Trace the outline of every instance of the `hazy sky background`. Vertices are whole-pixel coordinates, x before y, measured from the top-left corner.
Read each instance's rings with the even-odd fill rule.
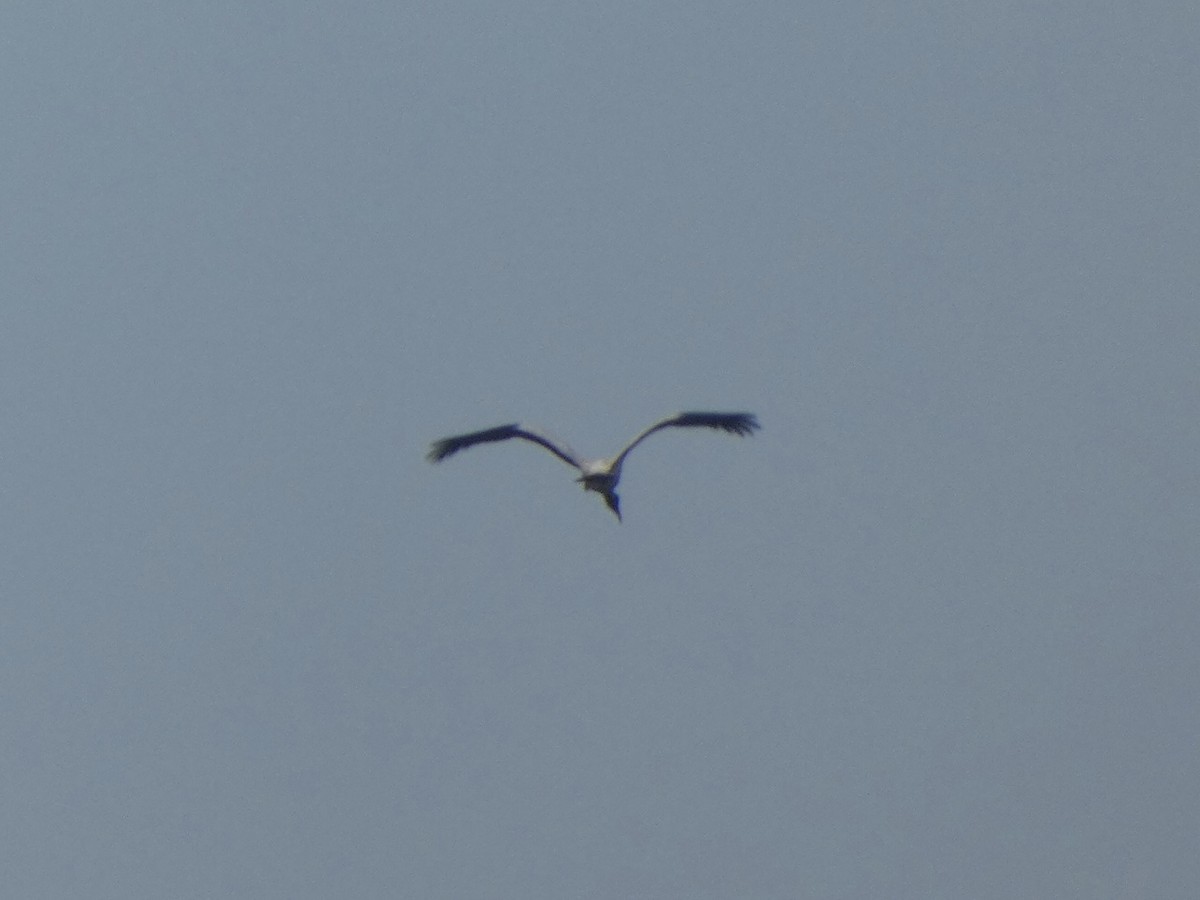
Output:
[[[0,718],[0,881],[18,898],[638,897],[643,898],[1195,898],[1200,873],[1200,12],[1189,2],[811,2],[8,2],[0,13]],[[764,426],[753,439],[671,431],[641,446],[624,471],[622,525],[550,455],[523,444],[479,448],[433,468],[422,457],[432,438],[510,421],[539,423],[590,455],[608,454],[656,417],[684,408],[752,409]]]

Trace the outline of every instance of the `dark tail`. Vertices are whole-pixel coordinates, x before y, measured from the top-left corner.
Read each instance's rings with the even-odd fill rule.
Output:
[[[607,505],[617,517],[620,522],[621,520],[621,515],[619,507],[619,497],[613,492],[608,492],[603,495]]]

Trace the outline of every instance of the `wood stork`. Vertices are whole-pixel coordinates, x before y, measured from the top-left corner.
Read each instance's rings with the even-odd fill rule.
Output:
[[[581,473],[576,480],[585,490],[599,493],[620,522],[619,499],[615,491],[620,479],[622,466],[627,455],[644,439],[662,429],[672,427],[706,427],[745,437],[761,426],[752,413],[738,412],[733,413],[690,411],[667,417],[645,429],[613,457],[591,460],[584,459],[565,446],[534,429],[514,423],[442,439],[433,443],[427,457],[433,463],[439,462],[466,448],[479,444],[518,438],[538,444]]]

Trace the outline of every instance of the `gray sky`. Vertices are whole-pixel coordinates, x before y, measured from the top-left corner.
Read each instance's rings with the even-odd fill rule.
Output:
[[[6,426],[0,432],[0,870],[9,895],[26,898],[359,897],[1192,898],[1200,881],[1200,253],[1200,16],[1193,2],[807,3],[95,3],[10,0],[0,14],[0,401]],[[764,425],[754,439],[669,431],[642,445],[624,470],[622,525],[551,456],[524,444],[477,448],[434,469],[422,457],[430,439],[513,420],[541,424],[590,455],[611,452],[650,421],[681,408],[753,409]]]

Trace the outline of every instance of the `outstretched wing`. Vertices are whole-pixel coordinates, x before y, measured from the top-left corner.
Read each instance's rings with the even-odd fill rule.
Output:
[[[662,429],[670,427],[706,427],[741,436],[751,435],[760,426],[754,414],[742,412],[729,413],[715,412],[689,411],[680,413],[662,420],[647,428],[632,440],[616,457],[613,468],[618,470],[626,455],[648,436]]]
[[[570,449],[560,446],[546,436],[534,430],[514,423],[471,433],[444,438],[433,443],[427,457],[430,462],[436,463],[462,450],[478,444],[501,441],[513,438],[520,438],[542,446],[568,464],[576,468],[580,468],[580,462]]]

